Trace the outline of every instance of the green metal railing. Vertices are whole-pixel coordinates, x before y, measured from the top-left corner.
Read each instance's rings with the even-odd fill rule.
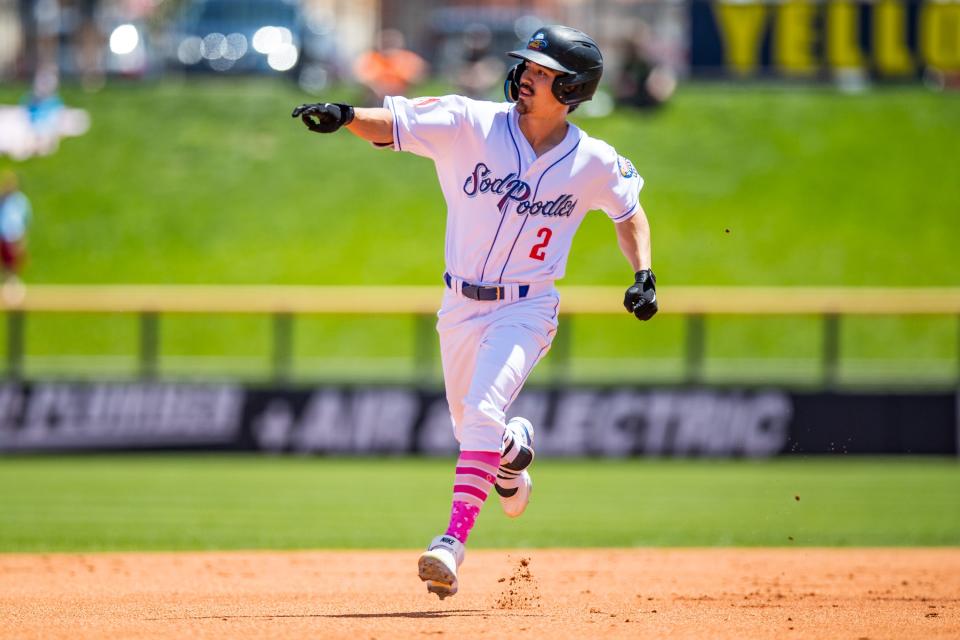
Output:
[[[297,317],[311,315],[411,315],[417,318],[413,344],[414,371],[423,379],[428,379],[436,361],[435,312],[441,298],[437,286],[391,287],[391,304],[384,308],[381,287],[201,286],[114,285],[92,286],[29,285],[16,300],[0,300],[7,319],[6,378],[19,380],[24,374],[26,324],[30,315],[45,313],[90,313],[135,314],[139,316],[137,377],[148,380],[157,378],[160,371],[160,323],[166,314],[265,314],[272,318],[270,378],[277,383],[291,380],[295,358],[294,325]],[[819,316],[822,323],[820,365],[822,386],[831,387],[838,383],[841,357],[841,329],[844,316],[923,315],[951,316],[957,318],[957,380],[960,385],[960,288],[901,289],[844,288],[671,287],[659,292],[660,314],[684,316],[685,330],[682,379],[690,385],[704,382],[709,318],[721,316]],[[571,325],[579,315],[623,315],[621,289],[613,287],[560,287],[565,328],[555,338],[550,359],[555,380],[566,379],[572,352]]]

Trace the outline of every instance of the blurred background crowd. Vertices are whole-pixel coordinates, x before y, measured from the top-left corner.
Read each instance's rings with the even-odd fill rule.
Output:
[[[493,98],[501,84],[506,58],[501,53],[518,45],[544,22],[566,22],[597,36],[613,69],[634,72],[662,64],[669,73],[686,72],[685,35],[686,12],[681,3],[562,0],[468,2],[449,0],[1,0],[0,5],[0,77],[38,78],[38,91],[49,91],[53,76],[76,78],[88,89],[99,89],[111,75],[149,80],[170,73],[285,74],[312,93],[340,80],[358,80],[370,90],[370,99],[388,92],[400,92],[431,75],[448,78],[465,94]],[[638,89],[633,82],[623,89]]]
[[[673,95],[678,78],[703,77],[828,80],[849,91],[862,91],[872,81],[922,80],[935,90],[960,86],[960,3],[954,1],[892,0],[863,1],[617,0],[175,0],[0,0],[0,78],[29,82],[32,88],[18,111],[0,110],[1,151],[18,158],[50,151],[61,136],[82,134],[89,127],[84,113],[61,111],[56,90],[61,79],[75,80],[88,90],[99,90],[111,78],[151,81],[175,74],[284,75],[314,95],[337,82],[357,82],[364,90],[364,104],[378,104],[384,95],[405,93],[428,78],[441,79],[466,96],[498,99],[508,59],[503,52],[518,46],[541,24],[555,22],[574,25],[597,37],[606,57],[605,89],[586,110],[588,115],[606,115],[615,103],[645,108],[660,106]]]
[[[596,37],[606,55],[606,89],[587,111],[602,116],[617,102],[643,108],[661,105],[672,96],[678,78],[697,76],[737,78],[772,77],[800,80],[830,80],[847,90],[862,91],[871,80],[922,80],[935,89],[956,87],[960,63],[960,4],[951,0],[928,2],[922,0],[832,1],[791,0],[782,2],[715,0],[243,0],[0,0],[0,78],[30,82],[33,92],[24,99],[30,113],[4,112],[0,120],[8,154],[30,155],[30,142],[14,140],[25,116],[39,132],[31,152],[49,149],[58,136],[82,133],[88,126],[82,113],[67,113],[60,123],[50,116],[58,110],[57,87],[61,79],[77,80],[87,90],[98,90],[112,77],[152,81],[173,74],[284,74],[309,93],[317,94],[333,83],[355,81],[365,88],[365,103],[376,104],[385,94],[402,93],[429,78],[440,78],[468,96],[498,99],[508,59],[502,53],[519,45],[542,23],[557,22],[575,25]]]

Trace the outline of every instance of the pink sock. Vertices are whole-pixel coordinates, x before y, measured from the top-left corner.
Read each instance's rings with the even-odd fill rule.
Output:
[[[500,460],[500,452],[472,451],[462,451],[457,462],[450,519],[446,535],[451,535],[465,544],[482,506],[494,484]]]

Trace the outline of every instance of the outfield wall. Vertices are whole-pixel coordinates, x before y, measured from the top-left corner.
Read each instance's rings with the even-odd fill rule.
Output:
[[[401,386],[246,387],[236,384],[35,382],[0,386],[0,452],[83,451],[177,449],[260,451],[280,453],[352,455],[451,454],[455,450],[445,398],[440,390]],[[960,393],[905,393],[799,392],[774,389],[742,390],[630,387],[558,387],[525,389],[510,412],[530,418],[538,428],[538,453],[551,456],[667,456],[766,457],[803,454],[960,454]]]

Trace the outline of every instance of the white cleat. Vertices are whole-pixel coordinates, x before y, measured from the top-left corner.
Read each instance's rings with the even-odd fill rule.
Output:
[[[449,535],[441,535],[433,539],[425,552],[420,555],[418,565],[420,579],[425,582],[429,593],[436,593],[441,600],[457,593],[458,587],[457,572],[465,557],[465,547],[459,540]]]
[[[529,421],[521,417],[515,417],[507,423],[504,435],[503,449],[495,487],[500,499],[501,505],[506,515],[512,518],[520,516],[525,510],[530,500],[533,485],[531,477],[527,469],[533,461],[534,455],[533,445],[534,429]]]
[[[533,485],[531,476],[528,471],[524,470],[514,479],[510,482],[516,484],[516,486],[502,489],[503,494],[498,484],[498,492],[503,510],[508,517],[515,518],[523,514],[530,500]],[[505,492],[510,495],[504,495]]]

